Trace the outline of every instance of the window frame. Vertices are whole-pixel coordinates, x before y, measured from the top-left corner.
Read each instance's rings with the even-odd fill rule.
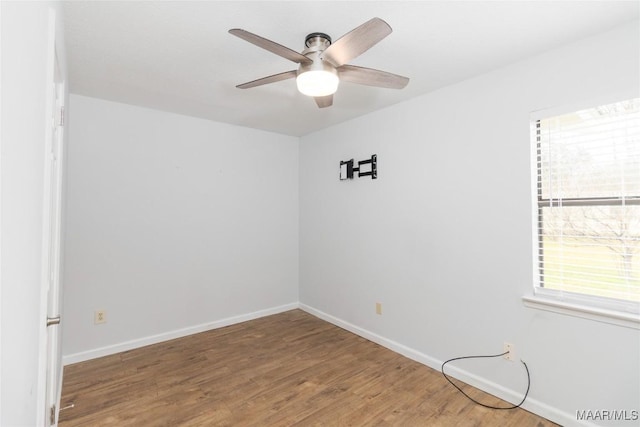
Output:
[[[640,329],[640,303],[594,296],[586,294],[572,293],[545,288],[540,284],[545,270],[540,258],[544,256],[541,245],[543,218],[542,213],[543,207],[553,207],[561,199],[544,198],[540,178],[541,171],[538,167],[541,160],[541,149],[540,120],[629,99],[638,98],[638,94],[629,94],[553,108],[543,109],[531,112],[529,116],[529,141],[531,152],[531,159],[532,233],[532,289],[523,296],[523,302],[526,307],[603,322],[636,329]],[[562,206],[606,206],[640,205],[640,197],[625,198],[611,197],[589,197],[585,198],[562,198]]]

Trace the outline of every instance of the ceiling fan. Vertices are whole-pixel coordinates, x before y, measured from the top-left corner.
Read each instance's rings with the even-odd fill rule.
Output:
[[[333,95],[336,91],[341,80],[353,83],[386,88],[401,89],[408,84],[409,78],[379,70],[351,65],[346,63],[363,53],[389,35],[392,31],[391,27],[380,18],[373,18],[343,36],[333,43],[329,35],[317,32],[307,35],[305,42],[305,49],[300,53],[267,39],[242,29],[230,29],[229,33],[291,61],[299,64],[298,69],[276,74],[238,85],[237,88],[246,89],[296,77],[297,88],[303,94],[313,97],[320,108],[330,107],[333,103]]]

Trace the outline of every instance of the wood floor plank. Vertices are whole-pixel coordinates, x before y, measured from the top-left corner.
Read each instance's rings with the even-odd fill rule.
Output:
[[[523,410],[495,411],[475,405],[460,394],[438,372],[299,310],[287,312],[64,367],[62,408],[73,403],[74,407],[60,412],[60,427],[89,426],[410,426],[514,426],[547,427],[556,424]],[[468,386],[462,385],[490,404],[506,405],[499,399]]]

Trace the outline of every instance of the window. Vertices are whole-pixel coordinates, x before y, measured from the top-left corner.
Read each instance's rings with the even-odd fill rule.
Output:
[[[535,191],[537,195],[534,218],[537,247],[534,255],[537,266],[535,274],[535,293],[556,300],[620,312],[638,313],[640,305],[640,98],[564,114],[532,120],[531,138],[535,157]]]

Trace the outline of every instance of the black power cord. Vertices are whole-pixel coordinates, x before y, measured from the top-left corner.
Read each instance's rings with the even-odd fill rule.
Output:
[[[523,404],[527,397],[529,392],[531,381],[529,370],[527,364],[521,360],[521,362],[524,366],[527,374],[527,388],[523,398],[517,405],[506,407],[497,407],[481,403],[466,394],[460,387],[456,385],[444,371],[445,365],[453,361],[466,359],[489,358],[501,357],[509,353],[508,351],[501,354],[493,355],[470,356],[466,356],[449,359],[442,364],[441,371],[446,380],[466,397],[473,402],[479,405],[490,409],[501,410],[507,410],[519,408]]]

